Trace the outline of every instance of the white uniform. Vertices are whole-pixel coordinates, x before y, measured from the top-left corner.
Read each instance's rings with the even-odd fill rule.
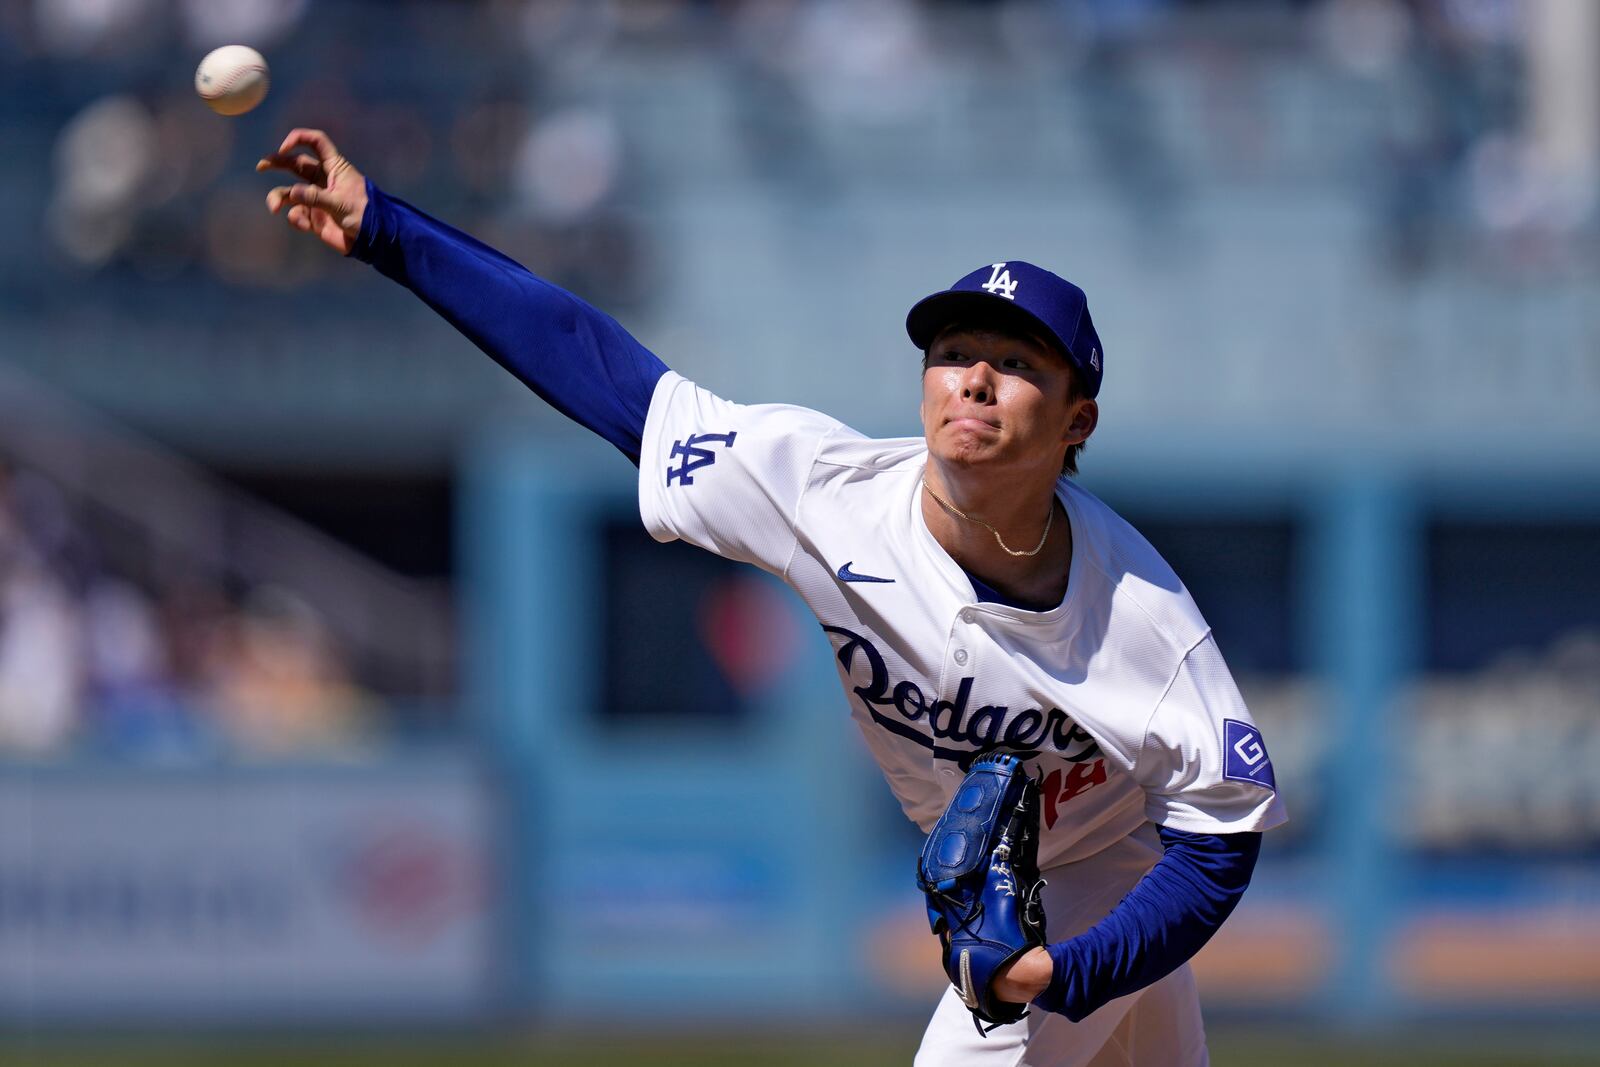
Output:
[[[1203,619],[1174,573],[1140,535],[1093,496],[1063,477],[1056,490],[1072,525],[1073,553],[1066,596],[1059,606],[1040,613],[976,599],[971,582],[929,532],[922,517],[920,485],[928,454],[924,439],[872,440],[819,413],[794,406],[730,404],[669,371],[655,387],[640,456],[640,510],[645,526],[658,541],[681,539],[780,576],[800,594],[832,640],[852,715],[905,813],[927,833],[964,776],[959,759],[996,747],[1019,754],[1042,787],[1040,867],[1048,871],[1047,924],[1052,941],[1073,935],[1103,917],[1161,854],[1151,824],[1212,835],[1264,830],[1285,821],[1266,751]],[[1205,1049],[1188,966],[1161,982],[1106,1006],[1079,1024],[1039,1012],[982,1040],[951,989],[924,1037],[917,1063],[1204,1063]],[[1133,1059],[1111,1059],[1137,1002],[1141,1035],[1172,1029],[1172,1040]]]

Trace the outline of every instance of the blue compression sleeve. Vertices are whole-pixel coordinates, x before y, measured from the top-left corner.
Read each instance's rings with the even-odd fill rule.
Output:
[[[1158,831],[1165,849],[1162,858],[1104,919],[1079,936],[1047,946],[1053,965],[1052,983],[1033,1003],[1079,1022],[1110,1000],[1132,993],[1161,979],[1192,958],[1229,915],[1248,885],[1260,849],[1260,832],[1213,835],[1186,833],[1162,827]]]
[[[567,292],[539,278],[496,250],[383,192],[367,180],[368,204],[352,255],[410,289],[472,341],[557,410],[606,439],[637,465],[645,420],[653,390],[667,367],[610,317]]]

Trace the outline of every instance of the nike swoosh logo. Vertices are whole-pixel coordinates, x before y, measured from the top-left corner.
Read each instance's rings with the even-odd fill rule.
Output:
[[[894,583],[894,579],[872,576],[858,573],[851,570],[853,561],[848,561],[838,569],[837,576],[841,581],[850,582],[883,583],[890,584]]]

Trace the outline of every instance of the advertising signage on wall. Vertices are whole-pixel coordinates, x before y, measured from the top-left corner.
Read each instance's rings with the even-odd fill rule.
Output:
[[[481,783],[468,767],[427,770],[343,769],[337,776],[263,771],[225,776],[169,774],[0,774],[0,1018],[63,1021],[137,1016],[141,1020],[235,1019],[249,1023],[403,1014],[458,1017],[485,1010],[492,971],[488,801]]]

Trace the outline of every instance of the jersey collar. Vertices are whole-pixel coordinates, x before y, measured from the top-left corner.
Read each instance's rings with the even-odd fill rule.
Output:
[[[1082,515],[1064,477],[1057,482],[1055,493],[1067,516],[1072,533],[1073,549],[1065,595],[1059,605],[1044,611],[1035,611],[978,598],[966,573],[935,538],[927,526],[920,505],[921,488],[924,466],[918,466],[903,504],[908,512],[913,539],[931,567],[962,609],[983,613],[1003,620],[1034,623],[1055,623],[1067,618],[1072,612],[1077,592],[1081,588],[1085,547]]]

